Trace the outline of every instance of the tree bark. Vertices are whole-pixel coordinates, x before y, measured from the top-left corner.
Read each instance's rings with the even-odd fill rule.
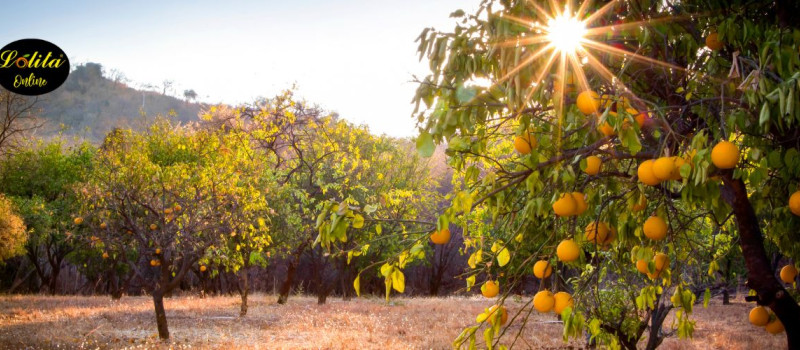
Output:
[[[655,311],[651,314],[650,327],[650,333],[648,337],[648,341],[645,350],[655,350],[663,341],[664,337],[661,331],[663,326],[663,322],[669,313],[672,307],[659,303]],[[658,297],[661,299],[661,296]]]
[[[735,219],[739,229],[740,244],[748,272],[748,276],[746,284],[757,292],[757,304],[768,306],[782,322],[786,332],[788,349],[800,349],[800,307],[776,278],[763,245],[763,238],[757,216],[748,198],[746,186],[741,179],[733,179],[732,171],[726,171],[723,175],[724,182],[723,191],[723,197],[733,209]]]
[[[163,299],[164,294],[162,290],[158,289],[152,293],[154,305],[157,325],[159,336],[162,339],[168,339],[170,335],[169,334],[168,325],[164,306]]]
[[[248,278],[248,274],[247,267],[242,269],[240,292],[241,298],[240,318],[246,316],[248,308],[247,301],[249,289]]]
[[[280,304],[285,304],[288,300],[289,293],[290,293],[294,278],[296,269],[296,262],[293,260],[288,263],[287,269],[287,275],[279,291],[279,297],[277,303]]]

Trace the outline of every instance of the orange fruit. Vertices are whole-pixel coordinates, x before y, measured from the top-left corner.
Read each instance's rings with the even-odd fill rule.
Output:
[[[555,214],[562,217],[567,216],[571,216],[576,214],[578,209],[577,204],[573,196],[569,192],[561,195],[560,199],[553,203],[552,207]]]
[[[749,319],[750,323],[756,326],[761,327],[766,326],[769,322],[769,313],[766,308],[761,306],[757,306],[752,309],[749,313]]]
[[[617,238],[617,231],[615,227],[610,227],[609,232],[606,238],[602,243],[603,243],[603,249],[607,249],[610,244]]]
[[[551,311],[555,305],[555,299],[553,294],[548,290],[543,290],[535,294],[533,301],[534,308],[541,313],[546,313]]]
[[[782,281],[789,284],[794,283],[795,280],[798,273],[798,271],[795,267],[795,266],[790,264],[783,267],[780,272],[780,277]]]
[[[587,225],[585,229],[585,236],[586,240],[594,244],[603,244],[606,240],[608,236],[610,230],[606,223],[594,221]]]
[[[593,155],[586,157],[586,167],[584,170],[585,173],[589,175],[595,175],[599,173],[601,169],[602,161],[599,157]]]
[[[179,212],[183,209],[182,208],[179,204],[175,204],[174,206],[174,210],[175,212]]]
[[[161,254],[161,250],[160,248],[156,248],[155,253],[157,255]]]
[[[552,272],[552,267],[549,261],[543,260],[539,260],[534,264],[533,268],[533,272],[534,276],[540,279],[546,278],[550,276]]]
[[[713,32],[706,37],[705,41],[706,47],[708,47],[710,50],[715,51],[719,50],[724,46],[723,42],[720,41],[719,36],[717,33]]]
[[[167,208],[163,210],[164,214],[172,214],[173,210],[174,209],[168,208]]]
[[[580,252],[579,246],[571,239],[566,239],[559,243],[557,247],[557,256],[559,260],[565,262],[569,262],[577,260],[579,256]]]
[[[448,243],[450,239],[451,235],[450,231],[447,227],[443,229],[438,231],[433,232],[430,236],[430,238],[433,243],[438,245],[442,245]]]
[[[158,229],[158,226],[156,224],[152,224],[149,226],[150,230],[153,230],[154,231]]]
[[[648,266],[648,262],[642,259],[639,259],[636,263],[636,267],[639,272],[644,274],[648,274],[649,272]]]
[[[584,213],[588,208],[588,206],[585,200],[585,196],[583,193],[579,192],[572,192],[571,194],[576,204],[576,208],[575,215],[580,215]]]
[[[151,267],[152,266],[156,266],[158,265],[158,261],[154,259],[153,258],[150,262]]]
[[[779,319],[776,318],[776,319],[771,322],[768,323],[765,327],[766,331],[770,333],[771,334],[779,334],[783,332],[784,332],[784,327]]]
[[[640,112],[635,109],[631,108],[627,108],[626,110],[629,114],[633,116],[635,121],[640,128],[643,127],[647,119],[647,113],[643,112],[640,113]]]
[[[800,216],[800,191],[796,191],[790,196],[789,203],[789,207],[791,211],[794,215]]]
[[[588,90],[582,92],[578,95],[576,103],[578,108],[583,114],[588,115],[597,113],[600,107],[599,95],[593,91]]]
[[[103,260],[104,259],[108,259],[109,258],[109,254],[106,252],[105,251],[102,255]]]
[[[517,152],[523,155],[529,154],[533,148],[537,147],[538,143],[533,133],[528,133],[528,135],[516,136],[514,142],[514,147]]]
[[[654,160],[646,160],[639,165],[637,172],[638,180],[647,185],[653,186],[658,185],[661,181],[657,178],[653,172],[653,166]]]
[[[721,141],[713,147],[711,154],[712,163],[719,169],[731,169],[735,167],[739,159],[739,150],[737,146],[730,142],[726,141]]]
[[[652,169],[655,177],[662,181],[665,181],[670,179],[675,171],[675,163],[673,157],[660,157],[654,161]]]
[[[499,291],[499,284],[495,281],[488,280],[481,287],[481,292],[484,297],[488,298],[492,298],[498,295]]]
[[[567,307],[572,307],[574,303],[572,298],[570,294],[565,292],[559,292],[554,294],[554,299],[555,303],[554,304],[553,311],[558,314],[561,314],[563,310]]]
[[[504,325],[507,322],[508,316],[506,308],[501,306],[499,308],[500,312],[499,315],[495,316],[495,311],[498,310],[498,305],[494,305],[489,308],[488,312],[487,317],[492,324],[495,324],[499,319],[500,325]]]
[[[612,126],[607,122],[605,122],[597,128],[604,136],[614,136],[616,133]],[[616,113],[610,112],[610,114],[615,114],[616,116]]]
[[[107,224],[104,222],[102,223],[101,223],[99,227],[101,228],[99,229],[105,229],[107,228]]]
[[[75,225],[81,225],[83,223],[84,219],[82,217],[78,217],[73,220],[73,221]]]
[[[644,233],[646,237],[652,240],[658,241],[663,239],[666,237],[668,228],[666,222],[661,218],[657,216],[650,216],[645,222],[643,228]]]

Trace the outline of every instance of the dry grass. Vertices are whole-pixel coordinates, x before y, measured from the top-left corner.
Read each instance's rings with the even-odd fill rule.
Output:
[[[5,348],[239,348],[268,349],[446,349],[464,327],[474,324],[476,315],[491,303],[481,298],[433,298],[395,299],[394,305],[387,305],[380,299],[362,299],[345,302],[334,299],[319,307],[313,298],[305,297],[291,297],[287,306],[276,305],[274,296],[256,295],[251,298],[248,317],[238,318],[238,297],[215,297],[203,299],[188,297],[167,299],[166,305],[172,340],[167,344],[157,341],[151,298],[143,297],[126,297],[116,302],[107,297],[76,297],[14,296],[0,297],[0,347]],[[746,315],[751,306],[739,303],[724,307],[714,300],[708,309],[697,308],[695,315],[697,322],[695,338],[685,342],[671,337],[662,344],[664,349],[785,349],[785,337],[773,336],[748,324]],[[561,341],[561,325],[550,315],[533,315],[517,344],[516,348],[583,348],[583,339],[566,344]],[[524,303],[508,299],[506,303],[513,315]],[[512,326],[504,339],[507,344],[520,328]]]

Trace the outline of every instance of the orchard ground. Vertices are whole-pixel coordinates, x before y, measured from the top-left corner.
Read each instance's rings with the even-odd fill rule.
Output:
[[[159,342],[156,331],[152,300],[148,297],[124,297],[116,302],[107,297],[52,296],[0,296],[0,348],[180,348],[341,349],[448,349],[464,327],[474,324],[476,315],[493,302],[480,297],[414,298],[394,298],[388,306],[381,298],[361,298],[346,302],[333,298],[325,305],[317,305],[315,298],[299,296],[290,298],[287,305],[276,305],[276,296],[258,294],[251,296],[249,313],[244,319],[238,318],[239,297],[235,296],[209,297],[202,299],[190,295],[165,299],[171,334],[170,343]],[[738,297],[729,305],[722,305],[721,300],[714,298],[707,309],[698,304],[693,314],[697,322],[693,340],[679,340],[673,335],[664,341],[661,349],[780,349],[786,347],[784,335],[773,336],[749,324],[746,317],[751,306]],[[584,339],[563,343],[561,339],[562,326],[552,313],[544,315],[534,313],[514,348],[584,348]],[[509,297],[505,303],[510,309],[509,320],[530,297]],[[512,324],[503,337],[503,343],[508,344],[520,329]]]

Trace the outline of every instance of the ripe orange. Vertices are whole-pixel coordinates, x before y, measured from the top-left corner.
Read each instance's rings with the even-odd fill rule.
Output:
[[[668,180],[672,177],[675,170],[675,165],[673,157],[660,157],[654,161],[652,169],[655,177],[662,181]]]
[[[586,167],[584,170],[585,173],[589,175],[595,175],[599,173],[601,168],[602,162],[602,160],[598,157],[593,155],[586,157]]]
[[[75,225],[81,225],[83,223],[84,219],[81,217],[76,217],[73,221]]]
[[[638,168],[637,173],[639,181],[647,185],[653,186],[658,185],[661,181],[657,178],[653,172],[653,166],[654,160],[647,160],[642,162]]]
[[[105,251],[102,255],[103,260],[104,259],[108,259],[109,258],[109,254],[106,252]]]
[[[610,230],[606,223],[594,221],[587,225],[585,229],[585,236],[586,240],[592,243],[599,244],[603,244],[606,240],[608,236]]]
[[[641,112],[641,113],[636,110],[632,108],[627,108],[626,111],[627,112],[633,116],[637,124],[640,128],[643,127],[646,122],[648,117],[646,112]]]
[[[200,267],[200,271],[203,272],[205,272],[207,269],[205,265],[201,265]]]
[[[719,36],[717,33],[713,32],[708,35],[705,40],[706,48],[707,46],[710,50],[715,51],[719,50],[724,46],[723,42],[719,40]]]
[[[800,191],[796,191],[790,196],[789,203],[789,207],[791,211],[794,215],[800,216]]]
[[[571,239],[566,239],[559,243],[557,247],[557,255],[560,261],[569,262],[577,260],[579,256],[580,252],[579,246]]]
[[[676,156],[673,156],[674,168],[674,172],[673,170],[671,177],[670,175],[670,180],[680,180],[683,178],[682,177],[680,173],[680,168],[687,162],[684,158]]]
[[[561,217],[575,215],[578,209],[576,201],[570,193],[566,193],[561,195],[560,199],[553,203],[552,207],[556,215],[561,216]]]
[[[639,259],[636,263],[636,267],[639,272],[644,274],[648,274],[649,272],[648,266],[648,262],[642,259]]]
[[[644,233],[647,238],[657,241],[664,239],[666,237],[668,228],[666,222],[661,218],[657,216],[650,216],[645,222],[643,228]]]
[[[726,141],[721,141],[713,147],[711,154],[712,163],[719,169],[731,169],[735,167],[739,159],[739,150],[737,146],[730,142]]]
[[[549,261],[543,260],[539,260],[534,264],[533,268],[533,272],[534,276],[540,279],[546,278],[550,276],[552,272],[552,267]]]
[[[561,314],[563,310],[567,307],[572,307],[574,303],[572,298],[570,294],[565,292],[559,292],[554,295],[555,301],[553,311],[558,314]]]
[[[534,308],[541,313],[546,313],[551,311],[555,305],[555,299],[553,293],[548,290],[543,290],[535,294],[533,301]]]
[[[767,325],[769,321],[769,313],[766,308],[760,306],[752,308],[749,314],[749,319],[750,323],[754,325],[759,327],[763,327]]]
[[[583,193],[579,192],[572,192],[571,194],[576,204],[576,210],[575,215],[580,215],[584,213],[588,208],[588,206],[585,200],[585,196]]]
[[[157,255],[161,254],[161,250],[160,248],[156,248],[155,253]]]
[[[149,226],[150,230],[153,230],[154,231],[158,229],[158,226],[156,224],[152,224]]]
[[[602,242],[603,244],[603,248],[604,250],[608,248],[613,241],[617,238],[617,231],[615,227],[610,227],[608,235],[604,241]]]
[[[523,155],[529,154],[533,148],[537,147],[538,143],[533,133],[528,133],[528,135],[516,136],[514,142],[514,147],[517,152]]]
[[[165,208],[163,212],[168,215],[168,214],[172,214],[173,210],[174,209],[169,208]]]
[[[451,235],[450,231],[447,227],[443,229],[438,231],[433,232],[430,236],[431,241],[435,244],[442,245],[448,243],[450,239]]]
[[[495,316],[495,312],[498,308],[498,305],[494,305],[489,308],[487,316],[488,320],[494,325],[499,319],[500,325],[504,325],[507,321],[508,317],[506,308],[501,306],[499,308],[501,313],[497,316]]]
[[[608,122],[605,122],[597,128],[604,136],[612,136],[616,134],[615,130],[613,128]],[[608,113],[616,115],[616,113],[612,112]]]
[[[150,265],[155,267],[156,266],[159,264],[159,261],[155,259],[153,259],[150,261]]]
[[[768,323],[765,328],[768,333],[772,334],[779,334],[783,332],[784,332],[784,327],[779,319],[776,318],[776,319],[771,322]]]
[[[582,92],[578,95],[576,103],[578,108],[583,114],[587,115],[597,113],[600,106],[599,95],[593,91],[588,90]]]
[[[794,283],[795,280],[797,276],[798,272],[794,265],[789,264],[783,267],[780,272],[780,277],[782,281],[789,284]]]
[[[179,204],[175,204],[174,206],[174,210],[175,212],[179,212],[183,209],[182,208]]]
[[[107,224],[104,222],[102,223],[101,223],[99,227],[101,228],[99,229],[105,229],[107,228]]]
[[[488,298],[492,298],[496,296],[499,292],[499,284],[495,281],[488,280],[481,287],[481,292],[484,297]]]

